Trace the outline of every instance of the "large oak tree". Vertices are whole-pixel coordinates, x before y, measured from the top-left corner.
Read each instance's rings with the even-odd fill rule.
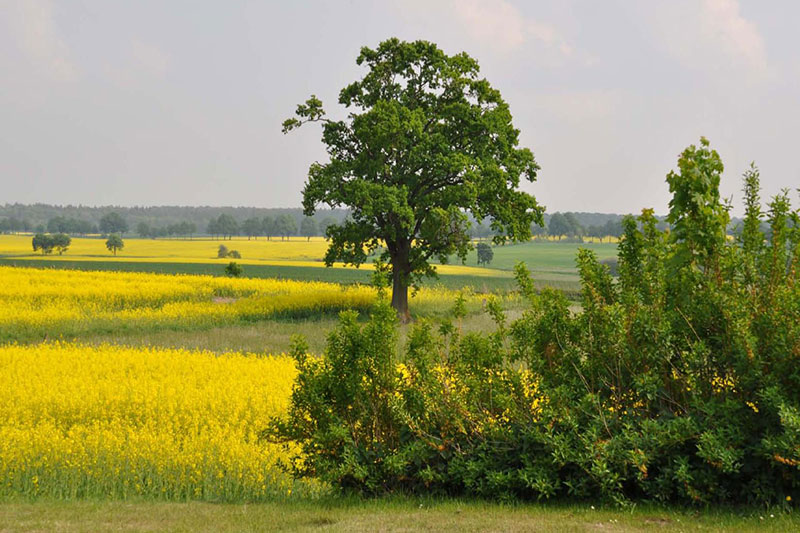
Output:
[[[323,124],[322,142],[326,145],[330,161],[311,165],[303,196],[304,213],[311,217],[319,205],[350,208],[350,216],[342,223],[327,227],[330,243],[325,257],[326,265],[338,261],[358,266],[366,261],[370,253],[383,246],[382,258],[389,264],[393,280],[392,304],[404,320],[408,318],[408,286],[418,283],[422,275],[436,275],[431,260],[445,261],[454,254],[464,260],[472,246],[467,232],[470,212],[476,220],[490,219],[496,242],[528,240],[532,223],[542,224],[542,209],[533,196],[518,190],[521,178],[534,181],[539,168],[530,149],[519,147],[519,131],[513,127],[511,114],[499,91],[479,76],[478,63],[465,53],[449,56],[432,43],[424,41],[406,42],[390,38],[374,49],[363,47],[356,61],[368,69],[364,77],[341,90],[338,102],[349,110],[344,120],[327,119],[321,100],[313,96],[297,107],[296,116],[283,122],[284,133],[311,121]]]

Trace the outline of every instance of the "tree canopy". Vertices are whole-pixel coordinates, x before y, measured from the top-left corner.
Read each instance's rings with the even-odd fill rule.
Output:
[[[500,92],[479,76],[478,63],[465,52],[450,56],[428,41],[405,42],[394,38],[381,42],[376,49],[362,48],[356,62],[367,69],[365,76],[340,90],[339,103],[349,111],[343,120],[328,119],[321,101],[313,95],[296,109],[296,116],[283,122],[284,133],[310,122],[321,122],[329,162],[312,164],[303,194],[304,213],[311,217],[320,205],[351,208],[349,219],[327,229],[331,241],[324,260],[330,266],[337,260],[358,266],[366,261],[370,253],[383,246],[382,259],[388,262],[393,279],[392,303],[402,318],[408,318],[408,288],[425,275],[435,275],[434,258],[444,262],[453,254],[464,260],[472,245],[468,234],[470,213],[477,221],[490,219],[495,242],[529,239],[531,222],[542,223],[542,209],[533,196],[518,189],[521,179],[534,182],[539,168],[530,149],[519,147],[519,131],[513,127],[511,113]]]
[[[111,234],[106,241],[106,248],[110,251],[116,256],[118,250],[124,249],[124,243],[120,235],[116,234]]]
[[[240,230],[238,223],[234,217],[226,213],[224,213],[219,215],[219,217],[210,221],[207,228],[207,232],[211,235],[229,239]]]
[[[574,217],[570,213],[564,214],[556,212],[551,216],[548,226],[548,233],[552,236],[559,237],[559,239],[563,236],[575,235],[578,230],[576,226],[577,223]]]
[[[100,218],[99,227],[100,231],[104,234],[111,234],[115,233],[122,234],[128,231],[128,223],[118,212],[111,212]]]

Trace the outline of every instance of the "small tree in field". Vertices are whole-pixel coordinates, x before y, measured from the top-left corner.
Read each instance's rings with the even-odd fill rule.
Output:
[[[490,264],[493,259],[493,249],[489,244],[481,242],[477,244],[477,261],[479,265],[486,265]]]
[[[59,233],[52,236],[52,242],[54,247],[58,252],[60,256],[68,249],[71,244],[71,237],[64,233]]]
[[[491,218],[495,242],[529,239],[531,222],[542,223],[542,210],[533,196],[518,190],[521,178],[533,182],[539,168],[530,149],[519,147],[519,131],[513,127],[511,114],[499,91],[479,76],[478,63],[464,52],[450,57],[432,43],[424,41],[406,42],[391,38],[374,49],[363,47],[356,63],[368,67],[364,77],[341,90],[338,102],[349,110],[345,120],[327,119],[320,100],[313,96],[297,107],[296,116],[283,122],[284,133],[310,122],[321,122],[330,161],[312,164],[303,194],[304,213],[311,217],[321,203],[334,208],[346,206],[350,209],[349,219],[327,229],[330,241],[324,262],[329,266],[337,261],[360,266],[378,247],[385,247],[380,256],[389,263],[393,282],[392,305],[404,321],[408,319],[408,288],[425,275],[436,275],[430,259],[436,258],[445,263],[453,253],[464,260],[471,247],[468,212],[478,221]]]
[[[52,253],[55,244],[52,236],[47,234],[41,233],[37,233],[32,239],[32,246],[34,251],[41,251],[43,255]]]
[[[106,248],[110,251],[116,256],[118,250],[124,249],[124,243],[121,237],[117,234],[111,234],[108,238],[106,242]]]
[[[217,257],[220,258],[224,258],[228,257],[229,253],[229,249],[224,244],[220,244],[218,249],[218,253]]]

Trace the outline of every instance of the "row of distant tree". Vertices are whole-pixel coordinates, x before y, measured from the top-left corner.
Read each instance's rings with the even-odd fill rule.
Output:
[[[196,223],[188,221],[159,225],[141,221],[134,228],[135,233],[144,238],[175,237],[189,238],[200,233],[227,240],[235,236],[246,236],[250,238],[264,237],[268,239],[279,237],[283,239],[297,235],[308,237],[325,235],[328,227],[339,222],[334,216],[327,216],[318,221],[311,217],[301,217],[299,224],[295,216],[285,213],[276,216],[252,217],[239,221],[230,214],[223,213],[208,222],[203,232]],[[0,220],[0,232],[9,233],[34,231],[42,233],[74,235],[99,234],[107,235],[114,234],[124,235],[131,230],[129,223],[120,213],[113,211],[102,216],[97,224],[79,218],[59,216],[49,219],[47,224],[34,228],[24,221],[12,217]],[[621,217],[608,218],[604,224],[584,226],[575,213],[554,213],[546,218],[546,227],[533,226],[532,231],[534,235],[549,235],[557,237],[618,237],[622,234]],[[495,235],[491,227],[484,223],[473,223],[470,231],[472,238],[489,238]]]
[[[239,236],[275,238],[279,237],[324,235],[328,226],[343,220],[348,214],[343,210],[321,210],[314,218],[304,217],[301,209],[233,208],[163,206],[159,207],[97,207],[6,204],[0,206],[0,233],[63,233],[68,235],[109,234],[116,233],[122,235],[134,233],[145,238],[181,237],[188,238],[197,235],[211,235],[221,238]],[[534,236],[551,236],[562,239],[588,237],[603,238],[620,236],[622,215],[613,214],[574,212],[545,214],[545,227],[535,226],[531,228]],[[474,239],[488,239],[495,235],[488,222],[478,223],[473,220],[469,233]],[[729,234],[736,234],[742,220],[733,218],[729,227]],[[667,223],[661,222],[662,230]],[[42,215],[52,215],[43,219]]]
[[[295,220],[298,230],[304,216],[301,208],[212,207],[208,206],[160,206],[138,207],[107,206],[99,207],[66,205],[30,204],[0,204],[0,232],[51,232],[61,230],[72,235],[83,235],[88,226],[93,229],[88,233],[101,233],[100,222],[107,214],[116,213],[125,221],[127,228],[124,234],[135,235],[140,224],[143,223],[154,229],[157,237],[183,234],[179,231],[169,232],[170,228],[176,231],[178,224],[194,224],[197,229],[193,234],[205,234],[209,222],[223,214],[228,214],[240,223],[251,218],[261,219],[268,217],[275,219],[282,215],[291,215]],[[318,211],[314,218],[318,226],[326,217],[333,217],[338,223],[347,216],[348,212],[341,209],[324,209]],[[48,227],[52,219],[59,220],[81,221],[83,227],[64,228]],[[11,224],[3,224],[5,220],[10,220]]]
[[[223,213],[209,221],[205,228],[199,228],[195,222],[185,221],[160,226],[142,221],[135,226],[135,233],[144,238],[175,237],[190,238],[199,234],[206,234],[216,238],[229,239],[235,236],[259,237],[284,239],[297,235],[308,237],[325,235],[328,227],[339,222],[336,217],[326,216],[320,220],[310,217],[301,217],[299,224],[295,215],[284,213],[276,216],[250,217],[240,221],[229,214]],[[545,227],[532,226],[533,236],[551,236],[560,240],[564,239],[590,237],[602,239],[612,237],[620,237],[622,233],[622,217],[617,215],[582,214],[569,212],[557,213],[545,216]],[[46,224],[33,227],[26,221],[11,216],[0,220],[0,233],[10,233],[29,232],[72,235],[100,234],[105,235],[115,234],[124,235],[131,229],[126,219],[120,213],[113,211],[102,216],[97,224],[73,217],[57,216],[48,220]],[[473,223],[470,232],[471,237],[480,239],[491,238],[494,234],[490,226],[484,223]],[[738,226],[734,223],[729,232],[735,235]],[[604,223],[585,224],[586,220],[602,222],[605,217]],[[661,231],[668,225],[663,221],[659,223]]]
[[[267,216],[261,218],[252,217],[240,222],[228,214],[221,214],[220,216],[210,221],[207,227],[207,233],[212,236],[230,239],[234,235],[247,235],[248,239],[262,237],[269,239],[277,237],[284,239],[298,234],[309,239],[313,236],[325,235],[328,227],[337,224],[338,220],[333,217],[326,217],[318,222],[313,217],[303,217],[298,227],[296,218],[288,214],[283,214],[274,218]]]
[[[34,225],[25,220],[14,217],[7,217],[0,220],[0,233],[36,232],[38,234],[48,233],[52,234],[83,235],[100,233],[106,235],[114,233],[122,234],[128,231],[127,221],[118,213],[112,212],[101,217],[98,224],[87,220],[70,217],[57,216],[49,219],[46,224],[40,224]]]
[[[163,225],[159,225],[143,221],[138,222],[133,230],[138,235],[145,238],[172,237],[190,237],[202,233],[216,237],[229,239],[233,236],[246,236],[250,238],[265,237],[269,239],[273,237],[287,238],[298,234],[308,238],[319,235],[325,235],[326,228],[339,222],[338,218],[331,216],[322,217],[319,221],[311,217],[302,217],[299,222],[293,214],[284,213],[276,216],[252,217],[240,221],[229,214],[223,213],[209,221],[202,230],[195,222],[185,221]],[[101,217],[98,224],[76,218],[59,216],[49,219],[46,224],[40,224],[34,227],[28,222],[12,217],[0,219],[0,233],[10,233],[29,232],[74,235],[100,234],[105,235],[116,234],[123,235],[131,231],[131,227],[127,220],[118,212],[109,212]]]
[[[567,212],[565,213],[555,213],[550,216],[546,224],[546,234],[553,237],[557,237],[560,240],[565,237],[581,238],[582,237],[592,237],[601,239],[609,237],[619,237],[623,234],[622,217],[609,219],[603,224],[594,224],[586,226],[581,223],[574,213]],[[542,235],[545,234],[544,228],[539,228],[534,234]]]
[[[136,227],[136,233],[141,237],[145,238],[174,237],[190,238],[199,233],[196,223],[186,221],[177,223],[161,226],[152,225],[146,222],[139,222]]]

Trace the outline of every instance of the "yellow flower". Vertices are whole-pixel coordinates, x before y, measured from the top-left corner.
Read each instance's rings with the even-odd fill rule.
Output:
[[[115,497],[131,493],[181,498],[189,495],[217,500],[231,493],[247,499],[265,499],[283,490],[292,479],[275,464],[293,451],[258,439],[269,418],[285,414],[297,372],[292,359],[286,356],[260,357],[239,353],[218,354],[180,349],[140,348],[106,345],[94,346],[58,342],[27,346],[13,345],[0,346],[0,478],[15,490],[35,494],[63,495],[85,490],[92,496]]]
[[[229,278],[193,275],[174,275],[122,272],[97,272],[7,267],[0,267],[0,337],[20,339],[34,337],[55,336],[73,337],[78,334],[124,326],[128,329],[201,328],[261,319],[286,313],[335,311],[348,308],[363,309],[372,304],[376,297],[375,289],[365,286],[343,286],[331,283],[268,279]],[[417,302],[435,301],[454,298],[454,293],[444,289],[421,289],[413,298]]]

